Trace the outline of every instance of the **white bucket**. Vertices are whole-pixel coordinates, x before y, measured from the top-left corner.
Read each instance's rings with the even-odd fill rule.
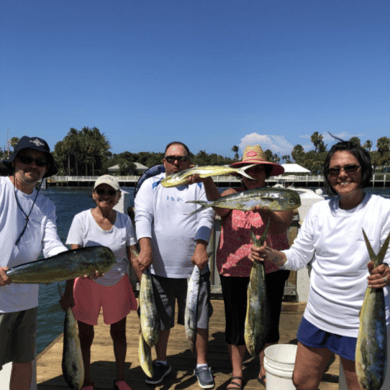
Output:
[[[292,379],[296,355],[297,349],[297,345],[287,344],[278,344],[267,347],[264,352],[265,353],[264,362],[264,367],[266,371],[266,389],[275,390],[275,389],[282,390],[295,390]]]

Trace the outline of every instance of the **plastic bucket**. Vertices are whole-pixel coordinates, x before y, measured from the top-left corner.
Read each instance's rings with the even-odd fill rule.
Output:
[[[264,352],[265,353],[264,362],[264,368],[266,371],[266,389],[273,390],[277,389],[280,390],[295,390],[292,379],[296,355],[297,349],[297,345],[287,344],[278,344],[267,347]]]

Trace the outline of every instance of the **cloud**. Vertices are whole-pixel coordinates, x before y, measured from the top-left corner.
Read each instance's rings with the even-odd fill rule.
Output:
[[[266,135],[261,135],[257,133],[253,133],[245,136],[241,139],[239,146],[242,153],[247,145],[251,145],[260,144],[263,150],[270,149],[274,153],[283,155],[286,154],[290,154],[294,146],[286,140],[284,136]]]

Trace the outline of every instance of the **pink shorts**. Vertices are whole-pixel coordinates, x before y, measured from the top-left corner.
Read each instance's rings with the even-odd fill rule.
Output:
[[[137,310],[137,302],[129,280],[128,275],[124,275],[119,282],[111,286],[104,286],[99,284],[88,278],[76,278],[74,286],[74,295],[75,305],[72,310],[76,319],[77,320],[90,325],[96,325],[101,307],[103,310],[104,324],[113,324],[121,320],[128,315],[131,310]]]

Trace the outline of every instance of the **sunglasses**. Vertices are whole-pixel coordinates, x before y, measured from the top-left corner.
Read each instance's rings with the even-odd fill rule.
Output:
[[[179,163],[183,162],[183,163],[188,161],[188,157],[186,156],[165,156],[165,160],[169,163],[173,163],[177,160]]]
[[[35,161],[36,165],[39,167],[43,167],[48,165],[49,164],[47,159],[44,157],[42,157],[35,159],[29,156],[19,155],[18,158],[22,163],[28,165],[32,164],[33,161]]]
[[[351,165],[347,165],[343,167],[337,167],[329,168],[328,170],[328,174],[334,176],[339,175],[342,169],[348,174],[351,173],[356,173],[360,167],[360,165],[356,165],[355,164]]]
[[[117,191],[115,190],[106,190],[108,191],[101,189],[97,189],[95,190],[98,195],[104,195],[106,194],[112,196],[116,195]]]

